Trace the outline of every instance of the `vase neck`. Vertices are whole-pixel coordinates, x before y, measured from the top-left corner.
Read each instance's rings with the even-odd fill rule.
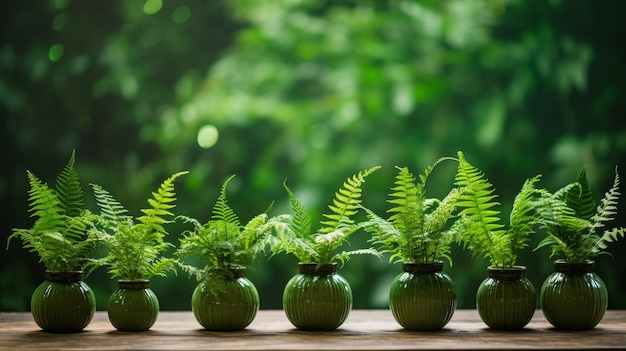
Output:
[[[245,267],[240,267],[242,268],[231,268],[230,270],[234,278],[236,279],[245,277],[246,269]]]
[[[69,283],[81,281],[84,279],[84,271],[51,271],[47,270],[45,273],[45,279],[52,282],[60,282]]]
[[[512,267],[501,268],[493,267],[488,267],[488,273],[491,278],[500,280],[513,281],[519,280],[524,278],[526,270],[526,267],[522,266],[514,266]]]
[[[557,272],[564,273],[590,273],[594,272],[595,266],[595,261],[589,260],[582,262],[568,262],[564,260],[558,260],[554,262],[554,268]]]
[[[417,263],[411,262],[403,262],[403,268],[404,272],[413,273],[426,273],[441,272],[443,269],[443,263],[440,261],[438,262]]]
[[[298,269],[300,274],[317,275],[321,276],[322,275],[327,275],[332,274],[336,272],[338,267],[337,263],[324,264],[312,263],[304,263],[300,262],[302,263],[298,263]]]
[[[118,280],[118,287],[121,289],[138,290],[145,289],[149,288],[150,282],[149,280]]]

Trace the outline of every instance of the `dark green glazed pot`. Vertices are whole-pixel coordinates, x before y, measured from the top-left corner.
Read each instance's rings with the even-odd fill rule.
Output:
[[[299,273],[290,279],[284,290],[283,297],[283,306],[286,316],[295,327],[301,330],[333,330],[339,327],[346,319],[352,307],[352,291],[350,285],[343,277],[336,273],[337,269],[337,264],[318,265],[317,263],[298,263]]]
[[[36,288],[31,298],[31,312],[36,323],[41,329],[47,332],[64,333],[80,332],[89,324],[93,317],[96,305],[95,295],[89,286],[83,281],[84,275],[82,271],[64,272],[58,272],[46,271],[45,276],[46,280]]]
[[[215,331],[233,331],[245,329],[254,319],[259,309],[260,301],[257,290],[253,283],[244,276],[245,270],[243,269],[233,270],[235,279],[225,280],[225,290],[221,291],[216,294],[211,293],[207,287],[205,281],[198,284],[193,293],[192,298],[192,310],[196,319],[205,329]]]
[[[608,294],[606,286],[602,279],[594,273],[595,261],[590,261],[575,263],[569,263],[559,259],[554,264],[555,271],[544,281],[540,293],[540,302],[544,316],[555,328],[573,330],[587,330],[592,329],[602,320],[608,305]]]
[[[398,275],[393,281],[390,287],[389,302],[391,311],[396,321],[403,327],[410,330],[435,330],[443,328],[451,319],[456,307],[456,294],[454,285],[450,277],[442,271],[444,266],[440,261],[431,263],[403,263],[404,272]]]
[[[124,280],[120,280],[118,283],[118,289],[110,296],[107,307],[109,320],[114,327],[121,331],[134,332],[145,331],[150,329],[156,321],[159,311],[159,302],[157,297],[149,287],[149,280],[143,280],[134,281]]]
[[[536,306],[536,295],[534,287],[529,280],[525,278],[525,274],[526,268],[521,266],[515,266],[510,268],[499,268],[489,267],[488,270],[489,277],[482,282],[477,290],[476,303],[477,309],[483,322],[493,329],[508,330],[522,329],[529,323],[534,313]]]

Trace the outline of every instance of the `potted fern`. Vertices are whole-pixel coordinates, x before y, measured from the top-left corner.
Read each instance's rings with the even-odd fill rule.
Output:
[[[174,216],[170,211],[175,205],[174,180],[188,172],[180,172],[172,175],[162,182],[157,190],[148,201],[149,207],[140,211],[144,214],[134,219],[125,208],[104,189],[100,185],[92,184],[97,203],[101,210],[97,228],[93,231],[98,239],[108,251],[105,255],[91,262],[91,267],[106,266],[111,277],[118,279],[118,287],[109,298],[107,308],[109,320],[114,327],[121,331],[137,332],[149,330],[158,318],[159,302],[157,296],[149,287],[150,279],[155,276],[165,276],[169,270],[175,270],[176,260],[164,256],[165,251],[174,246],[163,238],[168,234],[163,225],[171,222],[166,218]]]
[[[226,187],[234,176],[230,176],[224,183],[219,196],[213,208],[210,220],[203,224],[196,219],[185,216],[178,216],[185,222],[193,224],[193,230],[188,230],[183,233],[177,255],[183,259],[192,257],[199,258],[205,267],[199,268],[192,265],[183,265],[183,269],[196,276],[198,283],[193,293],[191,302],[193,314],[198,322],[207,330],[222,331],[232,331],[245,329],[253,320],[259,308],[260,301],[257,290],[251,281],[244,276],[247,266],[251,265],[258,253],[264,249],[273,225],[266,212],[256,216],[243,226],[234,210],[227,204]]]
[[[29,197],[29,210],[36,219],[32,227],[27,229],[14,228],[8,239],[7,248],[12,238],[20,238],[25,248],[38,254],[46,269],[45,276],[46,280],[37,287],[31,298],[31,312],[37,325],[47,332],[69,333],[83,330],[90,322],[94,314],[96,303],[93,291],[83,280],[84,274],[83,267],[91,256],[96,242],[89,232],[96,216],[83,207],[83,193],[78,174],[74,167],[76,152],[72,152],[70,159],[65,167],[56,178],[56,188],[51,188],[34,174],[27,171],[30,186]]]
[[[551,257],[555,256],[560,257],[554,264],[555,271],[543,282],[540,293],[540,302],[544,316],[554,326],[560,329],[583,330],[593,329],[602,319],[608,305],[608,295],[605,283],[594,271],[595,263],[594,259],[597,255],[605,253],[609,243],[613,242],[624,236],[626,228],[620,227],[602,230],[616,215],[619,195],[619,177],[617,169],[612,187],[606,192],[597,208],[586,174],[586,169],[582,168],[577,182],[569,184],[547,197],[551,206],[542,214],[542,226],[547,236],[539,243],[537,249],[546,246],[551,247]]]
[[[321,222],[321,228],[314,232],[311,229],[311,219],[305,208],[288,186],[283,183],[289,198],[293,214],[275,217],[276,234],[271,245],[273,255],[282,252],[292,254],[299,260],[298,273],[287,282],[283,294],[283,307],[286,315],[291,323],[300,330],[333,330],[339,327],[346,319],[352,307],[352,291],[350,285],[341,275],[337,274],[338,262],[343,262],[349,259],[352,254],[378,254],[374,249],[360,249],[349,251],[336,252],[359,227],[351,218],[358,212],[362,190],[361,185],[365,182],[365,178],[381,167],[377,166],[351,176],[336,193],[328,214],[324,214],[324,218]]]
[[[534,313],[536,304],[536,295],[534,287],[525,276],[526,267],[516,265],[518,251],[528,246],[529,235],[534,232],[534,226],[539,223],[539,215],[538,206],[542,206],[541,193],[534,185],[539,180],[539,176],[526,180],[513,202],[508,229],[502,224],[496,207],[500,204],[494,200],[496,197],[494,187],[485,179],[484,174],[466,160],[462,152],[458,152],[459,164],[455,180],[461,191],[457,204],[461,209],[461,218],[457,223],[458,240],[475,253],[489,260],[488,277],[479,286],[476,297],[476,306],[482,320],[492,329],[520,329],[527,325]]]
[[[449,254],[453,236],[447,225],[449,220],[453,217],[459,190],[454,187],[442,200],[426,197],[426,183],[429,176],[436,166],[447,158],[442,158],[426,169],[417,182],[415,176],[405,167],[399,169],[388,201],[393,207],[387,211],[393,214],[386,220],[364,207],[369,220],[361,224],[364,229],[372,234],[371,241],[380,248],[381,253],[390,253],[390,262],[399,261],[403,262],[403,271],[392,281],[389,292],[389,305],[394,318],[404,329],[415,330],[435,330],[443,328],[450,320],[456,308],[456,293],[453,281],[443,270],[441,258],[445,258],[452,264]]]

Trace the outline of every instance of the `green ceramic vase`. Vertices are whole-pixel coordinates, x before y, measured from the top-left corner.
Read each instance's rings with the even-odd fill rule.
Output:
[[[333,330],[339,327],[346,319],[352,307],[352,291],[348,282],[337,273],[337,264],[318,265],[317,263],[298,263],[299,273],[290,279],[284,290],[283,297],[283,308],[288,319],[295,327],[301,330]]]
[[[107,309],[109,320],[114,327],[121,331],[134,332],[145,331],[150,329],[156,321],[159,311],[159,302],[157,297],[149,287],[149,280],[143,280],[133,281],[125,280],[118,280],[118,289],[109,297]]]
[[[608,305],[608,294],[606,286],[602,279],[594,273],[595,261],[589,261],[578,263],[569,263],[559,259],[554,264],[555,271],[544,281],[540,293],[540,302],[544,316],[555,328],[571,330],[587,330],[592,329],[602,320]]]
[[[47,332],[64,333],[80,332],[89,324],[93,317],[96,305],[95,295],[91,289],[83,280],[84,275],[82,271],[60,272],[46,271],[45,276],[46,280],[37,287],[31,298],[31,312],[36,323],[41,329]]]
[[[410,330],[435,330],[443,328],[451,319],[456,307],[456,294],[454,285],[450,277],[442,272],[444,263],[438,262],[431,263],[403,263],[404,272],[398,275],[393,281],[390,287],[389,300],[390,309],[396,321],[403,327]]]
[[[257,290],[253,283],[244,276],[245,270],[243,269],[233,270],[234,279],[226,280],[224,290],[213,293],[208,289],[205,281],[198,284],[193,293],[192,298],[192,310],[196,319],[205,329],[215,331],[233,331],[245,329],[254,319],[259,309],[260,301]]]
[[[478,289],[476,299],[476,306],[480,316],[484,323],[492,329],[509,330],[522,329],[529,323],[534,313],[536,305],[536,293],[534,288],[530,281],[525,278],[525,274],[526,268],[521,266],[516,266],[509,268],[499,268],[489,267],[488,270],[489,277],[482,282]]]

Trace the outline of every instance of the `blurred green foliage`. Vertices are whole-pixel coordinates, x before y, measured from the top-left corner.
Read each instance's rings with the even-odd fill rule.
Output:
[[[505,209],[525,179],[542,172],[542,185],[552,191],[574,180],[584,164],[596,194],[610,188],[615,165],[625,170],[626,130],[624,96],[626,92],[626,49],[621,43],[626,28],[621,16],[626,9],[626,1],[464,0],[53,0],[33,2],[11,0],[3,2],[0,14],[0,66],[1,164],[0,193],[4,203],[1,236],[3,243],[13,228],[32,225],[27,209],[27,168],[48,180],[59,171],[73,148],[77,150],[77,168],[83,181],[102,184],[135,215],[161,179],[176,171],[191,171],[179,185],[177,213],[207,220],[221,183],[231,174],[238,174],[230,186],[229,201],[245,222],[275,201],[274,214],[288,212],[288,202],[281,184],[285,178],[306,207],[321,214],[346,176],[375,165],[384,166],[364,185],[363,204],[381,214],[390,207],[385,202],[398,165],[420,170],[441,156],[453,156],[460,149],[494,184]],[[43,280],[43,267],[34,256],[15,244],[0,255],[0,310],[28,310],[31,291]],[[355,257],[340,270],[354,288],[354,308],[386,308],[388,285],[401,268],[372,257]],[[282,255],[271,258],[261,257],[247,274],[260,291],[262,308],[280,308],[282,288],[296,270],[293,258]],[[473,308],[476,288],[485,275],[487,262],[472,258],[469,253],[453,246],[454,266],[445,268],[456,283],[460,308]],[[608,250],[614,255],[598,257],[597,271],[609,286],[610,308],[626,308],[626,282],[622,268],[626,259],[626,244],[622,240]],[[183,275],[152,280],[163,310],[188,310],[195,281]],[[548,250],[526,251],[518,258],[537,289],[552,270]],[[96,291],[99,309],[104,309],[115,284],[102,268],[86,280]],[[453,181],[454,166],[433,173],[429,184],[432,197],[445,195]],[[352,246],[367,246],[366,233],[355,233]],[[178,222],[170,228],[172,243],[185,228]],[[625,205],[621,205],[616,225],[625,225]],[[87,206],[95,210],[95,200],[87,195]]]

